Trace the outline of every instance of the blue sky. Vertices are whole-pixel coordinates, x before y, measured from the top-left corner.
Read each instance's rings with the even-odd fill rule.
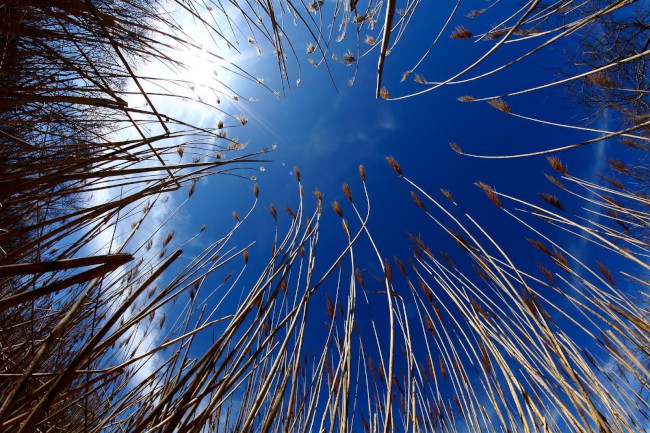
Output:
[[[545,258],[523,239],[530,234],[491,203],[474,183],[480,180],[506,194],[541,205],[538,191],[561,195],[569,212],[586,214],[545,179],[543,174],[552,172],[544,156],[506,160],[477,159],[461,155],[449,148],[452,141],[469,153],[493,155],[538,151],[594,138],[596,134],[541,125],[506,115],[484,103],[460,103],[457,98],[464,95],[483,97],[516,91],[556,79],[566,62],[563,49],[571,49],[571,44],[558,45],[540,52],[526,62],[472,83],[447,86],[413,98],[397,101],[375,100],[376,49],[362,59],[354,86],[346,86],[355,69],[329,59],[333,84],[323,64],[316,69],[308,63],[305,51],[310,38],[298,27],[286,30],[300,56],[302,71],[300,87],[294,84],[298,77],[296,65],[290,62],[290,86],[279,99],[256,83],[231,77],[218,67],[218,76],[247,98],[223,98],[221,107],[228,113],[247,116],[249,122],[242,127],[235,119],[225,118],[227,135],[249,143],[245,152],[267,148],[275,150],[264,156],[272,161],[254,164],[240,174],[257,180],[217,175],[200,181],[193,197],[171,222],[176,232],[174,243],[190,237],[205,223],[208,228],[197,240],[185,247],[185,262],[209,243],[226,233],[234,223],[231,211],[244,215],[253,202],[253,183],[260,185],[260,203],[233,242],[241,247],[253,241],[248,275],[238,281],[238,289],[245,292],[269,257],[275,223],[267,211],[273,202],[280,217],[280,232],[287,227],[290,218],[281,208],[298,206],[298,192],[293,167],[300,169],[308,214],[316,203],[312,193],[318,187],[325,197],[318,255],[328,264],[346,244],[339,219],[329,206],[334,199],[342,204],[346,218],[354,216],[341,189],[341,183],[349,183],[356,203],[364,201],[357,168],[361,163],[365,167],[372,211],[368,228],[384,258],[399,257],[405,263],[412,247],[405,232],[420,236],[433,251],[444,250],[454,259],[463,260],[458,247],[429,220],[410,198],[408,185],[399,179],[384,160],[385,156],[395,156],[407,176],[442,202],[440,187],[450,191],[461,207],[453,210],[460,218],[466,209],[525,270],[542,279],[533,262]],[[424,88],[411,80],[400,84],[402,73],[416,63],[431,41],[451,6],[432,2],[421,5],[400,42],[387,58],[383,83],[394,97]],[[441,81],[461,70],[484,52],[489,43],[448,39],[455,24],[446,29],[437,48],[418,70],[429,81]],[[550,121],[580,124],[585,115],[561,87],[506,100],[517,113]],[[603,169],[602,160],[616,151],[612,143],[599,143],[560,154],[574,176],[595,181],[595,171]],[[254,55],[254,45],[243,41],[241,49],[253,53],[237,56],[240,65],[273,89],[281,90],[277,66],[268,46],[262,45],[262,56]],[[381,290],[381,286],[371,278],[382,273],[370,244],[364,239],[358,244],[354,258],[371,290]],[[161,107],[209,127],[224,116],[193,107],[191,101],[181,106],[161,102]],[[524,42],[500,51],[468,76],[489,70],[531,49],[533,42]],[[586,244],[551,228],[572,253],[592,260]],[[340,43],[333,42],[331,48],[339,57],[354,44],[354,34]],[[322,340],[327,332],[317,311],[312,341]],[[509,4],[498,5],[478,26],[487,27]],[[205,64],[197,62],[189,76],[205,77]],[[386,299],[378,297],[376,314],[381,314]],[[175,204],[185,199],[186,189],[172,199]],[[210,284],[216,284],[230,270],[228,266]],[[414,314],[415,304],[407,302],[408,314]],[[364,329],[365,312],[359,312],[359,322]],[[386,332],[386,321],[379,321],[380,332]],[[326,285],[324,291],[331,293],[333,285]],[[595,126],[606,129],[605,120]],[[522,206],[509,204],[510,209]]]

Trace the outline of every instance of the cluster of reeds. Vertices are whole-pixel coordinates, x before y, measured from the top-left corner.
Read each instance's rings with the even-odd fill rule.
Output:
[[[435,228],[453,239],[459,248],[458,252],[433,251],[421,238],[413,237],[412,269],[405,276],[408,289],[399,294],[417,305],[418,317],[407,336],[412,345],[426,348],[426,354],[412,361],[411,387],[417,390],[403,408],[404,429],[490,431],[504,427],[512,431],[642,431],[648,423],[648,380],[650,362],[648,309],[648,195],[622,186],[614,189],[573,177],[556,157],[550,162],[561,178],[547,177],[570,196],[575,213],[569,212],[554,194],[539,194],[545,205],[526,202],[498,191],[482,182],[476,184],[503,213],[504,225],[520,225],[528,232],[531,254],[512,256],[491,233],[444,189],[441,198],[435,198],[406,177],[395,160],[387,161],[412,189],[412,200],[429,216]],[[418,418],[419,411],[435,416]],[[582,255],[590,250],[598,259]],[[616,273],[601,261],[616,266]],[[570,236],[557,236],[556,228]]]
[[[236,140],[227,137],[222,125],[206,128],[158,111],[154,98],[175,98],[179,88],[191,89],[191,81],[139,74],[137,65],[157,61],[169,68],[181,69],[187,66],[168,55],[176,48],[193,49],[194,43],[155,2],[128,1],[23,1],[5,2],[0,8],[1,63],[0,156],[0,322],[1,381],[0,430],[91,430],[108,421],[112,404],[137,372],[137,359],[128,354],[149,338],[153,329],[139,328],[138,299],[180,252],[167,256],[165,249],[174,233],[159,241],[160,222],[151,217],[170,198],[166,195],[187,185],[190,197],[199,179],[216,173],[250,177],[242,170],[247,163],[257,162],[265,150],[243,154]],[[145,106],[129,106],[128,101],[135,93],[145,100]],[[214,87],[213,95],[232,90]],[[213,104],[197,100],[218,114]],[[130,332],[140,340],[124,337]]]
[[[348,26],[356,26],[357,49],[343,54],[344,65],[359,63],[361,39],[379,49],[377,95],[391,97],[381,84],[384,59],[408,25],[418,1],[398,11],[394,0],[383,3],[336,2],[332,16],[326,18],[322,0],[306,4],[258,2],[249,5],[189,2],[25,0],[0,5],[1,79],[0,149],[0,431],[378,431],[643,431],[649,420],[650,325],[648,319],[648,172],[643,163],[647,151],[646,76],[629,92],[610,74],[625,65],[645,69],[648,45],[623,50],[608,63],[539,88],[567,82],[599,86],[597,101],[614,106],[624,115],[619,132],[601,131],[608,137],[620,136],[641,155],[639,166],[612,159],[605,186],[574,177],[558,158],[548,159],[557,174],[548,178],[561,192],[540,194],[541,203],[528,203],[478,183],[506,221],[530,232],[531,256],[513,257],[447,190],[439,200],[416,185],[391,157],[387,162],[413,191],[410,195],[439,231],[455,241],[460,251],[435,253],[422,238],[412,236],[413,257],[388,261],[367,227],[373,195],[366,190],[365,169],[360,168],[363,201],[343,184],[348,204],[331,203],[342,223],[343,248],[335,258],[318,255],[323,198],[317,190],[314,210],[309,212],[298,169],[294,169],[298,206],[281,216],[272,204],[268,209],[277,226],[270,255],[251,278],[249,245],[235,246],[235,239],[257,207],[259,188],[256,184],[251,209],[186,265],[178,264],[182,251],[175,233],[152,215],[172,193],[187,185],[189,193],[172,207],[181,208],[203,176],[237,174],[266,151],[239,155],[237,141],[226,136],[222,119],[209,129],[159,111],[160,98],[188,98],[242,126],[248,118],[218,110],[219,97],[234,94],[225,84],[209,89],[211,100],[191,93],[194,83],[180,78],[142,76],[136,66],[153,60],[182,71],[185,66],[170,52],[202,48],[165,10],[177,6],[223,45],[236,47],[240,38],[253,45],[265,38],[276,52],[280,77],[288,84],[287,54],[294,51],[281,25],[285,14],[304,24],[315,39],[309,50],[326,63],[336,27],[342,41]],[[429,88],[482,78],[466,75],[495,50],[521,40],[544,40],[515,63],[556,41],[609,16],[635,2],[616,0],[596,9],[588,3],[561,2],[546,6],[532,0],[495,28],[477,37],[497,41],[478,62],[444,82],[430,83],[416,75]],[[557,231],[569,234],[603,257],[588,263],[556,238]],[[372,254],[383,275],[368,275],[357,268],[359,250]],[[633,44],[649,34],[643,13],[638,15],[638,25],[624,26]],[[212,60],[254,83],[263,83],[211,51]],[[501,95],[483,99],[506,114],[514,114]],[[460,26],[450,34],[455,39],[471,39],[477,33]],[[133,92],[145,100],[144,108],[126,104]],[[231,36],[211,13],[225,18]],[[454,19],[455,7],[435,43]],[[586,208],[592,218],[571,209]],[[571,198],[570,206],[555,194]]]

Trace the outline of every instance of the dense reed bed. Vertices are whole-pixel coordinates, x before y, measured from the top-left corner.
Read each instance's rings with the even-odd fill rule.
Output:
[[[268,150],[248,151],[230,132],[249,120],[218,105],[222,98],[247,99],[219,78],[199,94],[184,76],[180,52],[198,50],[223,72],[265,87],[270,96],[280,95],[238,65],[203,47],[170,11],[181,10],[219,46],[274,50],[283,88],[300,79],[300,59],[282,24],[293,21],[314,37],[307,49],[310,64],[354,66],[369,55],[377,60],[377,96],[391,99],[384,68],[411,19],[417,19],[419,2],[384,2],[234,3],[186,1],[56,1],[16,0],[1,4],[0,123],[0,431],[212,431],[261,432],[518,431],[645,431],[649,423],[650,325],[648,318],[648,130],[647,67],[649,33],[647,1],[528,2],[515,9],[495,3],[458,17],[459,3],[452,7],[421,60],[404,74],[426,88],[394,99],[479,80],[528,59],[544,47],[580,34],[597,35],[580,42],[591,48],[566,77],[504,94],[460,97],[465,102],[485,101],[505,114],[545,122],[516,112],[505,100],[567,83],[587,105],[614,113],[609,130],[552,122],[555,126],[597,132],[598,138],[510,157],[533,156],[616,138],[634,154],[623,161],[610,159],[599,184],[575,177],[557,156],[550,156],[549,192],[539,193],[539,202],[528,202],[482,183],[477,184],[498,209],[501,223],[520,227],[528,233],[530,255],[513,257],[470,210],[444,189],[439,196],[418,186],[418,174],[405,173],[393,157],[386,160],[405,185],[404,202],[413,200],[432,224],[423,237],[411,235],[412,257],[388,259],[368,225],[374,200],[361,165],[357,184],[342,186],[348,203],[324,203],[322,193],[305,194],[299,170],[294,168],[296,206],[267,210],[277,226],[263,266],[250,269],[249,244],[239,245],[239,233],[250,230],[249,220],[258,207],[260,185],[253,185],[249,208],[204,249],[181,264],[184,245],[199,235],[179,240],[167,217],[155,217],[167,200],[173,214],[190,200],[200,179],[232,175],[251,178],[251,168],[273,156]],[[429,82],[419,70],[445,36],[452,45],[471,38],[490,44],[474,62],[448,77]],[[207,128],[157,109],[163,99],[190,100],[216,115],[215,127]],[[533,47],[486,71],[480,68],[494,52],[533,42]],[[321,235],[340,236],[344,245],[334,258],[317,254]],[[176,72],[171,76],[141,76],[140,66],[155,61]],[[342,220],[340,233],[322,233],[321,216],[328,211]],[[493,11],[506,14],[486,31],[475,30],[470,24]],[[443,252],[428,242],[440,236],[454,240],[459,249]],[[599,260],[582,258],[570,245],[582,241]],[[359,269],[370,257],[383,272],[374,276]],[[332,57],[335,42],[350,43],[341,60]],[[126,101],[135,94],[144,102],[135,108]]]

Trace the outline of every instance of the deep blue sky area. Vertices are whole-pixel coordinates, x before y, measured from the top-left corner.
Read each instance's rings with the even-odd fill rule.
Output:
[[[252,85],[244,86],[258,102],[239,101],[237,107],[249,117],[249,124],[228,129],[228,135],[250,143],[247,151],[277,145],[277,149],[266,156],[274,162],[260,164],[266,171],[245,173],[256,176],[261,189],[260,206],[267,207],[272,201],[278,208],[297,205],[297,188],[291,167],[296,166],[301,170],[307,205],[315,205],[312,193],[317,187],[323,192],[326,205],[333,201],[346,202],[340,184],[349,183],[356,198],[363,198],[358,174],[359,163],[365,166],[373,210],[370,225],[387,256],[404,254],[409,248],[404,231],[426,234],[420,209],[412,202],[407,185],[400,181],[384,160],[385,156],[394,156],[401,165],[406,175],[427,191],[442,199],[439,188],[447,189],[471,213],[490,220],[492,233],[503,229],[509,237],[512,229],[494,220],[494,207],[473,183],[482,181],[505,193],[540,204],[537,192],[559,193],[542,175],[551,170],[544,156],[507,160],[477,159],[457,154],[448,144],[453,141],[468,153],[495,155],[541,150],[592,138],[595,134],[542,125],[509,116],[483,102],[461,103],[455,98],[468,94],[478,97],[521,89],[554,76],[550,65],[561,65],[565,55],[556,51],[540,52],[531,62],[469,85],[446,86],[423,95],[400,101],[374,99],[376,56],[363,57],[354,87],[345,85],[354,69],[329,60],[335,84],[331,82],[323,64],[316,69],[303,59],[300,87],[293,85],[280,100]],[[200,186],[187,211],[198,224],[206,219],[230,223],[232,209],[242,214],[252,200],[252,184],[240,179],[224,179],[217,177]],[[560,90],[523,95],[508,101],[515,112],[554,121],[579,122],[581,113]],[[454,41],[443,35],[442,47],[460,47],[456,50],[445,49],[422,67],[421,73],[429,80],[444,78],[466,64],[480,52],[470,40]],[[420,83],[399,83],[404,64],[411,64],[420,54],[404,40],[388,57],[384,83],[390,90],[421,89]],[[596,144],[561,154],[573,174],[589,178],[593,176]],[[263,57],[252,62],[251,73],[277,85],[278,75],[274,63]],[[261,243],[272,235],[261,230],[252,236]],[[331,218],[338,227],[338,217],[327,206],[325,223]],[[406,36],[424,31],[415,21]],[[271,219],[265,212],[257,212],[254,218]]]
[[[282,210],[282,206],[296,207],[298,202],[297,188],[291,167],[296,166],[301,170],[307,210],[316,205],[312,193],[318,187],[325,196],[324,234],[319,248],[322,255],[334,254],[343,240],[339,219],[328,205],[334,200],[346,203],[340,184],[349,183],[355,198],[362,202],[362,190],[358,175],[359,163],[365,166],[372,210],[369,228],[385,257],[407,256],[410,245],[404,232],[419,234],[436,248],[453,248],[453,240],[428,235],[432,225],[410,198],[408,185],[400,181],[384,160],[384,156],[393,155],[401,165],[406,175],[444,203],[440,188],[448,189],[460,204],[479,220],[516,255],[530,249],[517,236],[513,227],[473,183],[482,181],[505,193],[540,204],[537,192],[560,193],[542,175],[551,170],[544,156],[510,160],[488,160],[459,155],[448,144],[455,141],[466,153],[494,155],[537,151],[593,138],[594,134],[538,124],[506,115],[483,102],[463,103],[455,99],[464,95],[479,97],[497,95],[544,83],[558,76],[566,61],[561,45],[541,51],[527,61],[485,78],[465,84],[446,86],[420,96],[398,101],[375,100],[377,49],[363,58],[353,87],[345,85],[355,69],[328,58],[333,83],[323,63],[317,69],[310,65],[304,50],[310,38],[297,27],[292,40],[301,60],[301,85],[296,87],[297,67],[290,68],[291,89],[286,89],[280,101],[254,84],[242,83],[237,89],[258,102],[241,101],[232,104],[250,119],[247,125],[228,128],[228,135],[250,143],[247,150],[278,147],[266,156],[274,162],[258,164],[264,167],[264,172],[245,171],[245,175],[255,175],[260,186],[260,207],[265,208],[274,202],[282,218],[289,218]],[[206,235],[217,236],[233,223],[231,212],[244,213],[252,202],[252,183],[242,179],[217,176],[199,184],[196,193],[184,211],[190,228],[208,223]],[[400,84],[401,74],[416,63],[440,27],[427,20],[437,12],[422,6],[397,46],[386,59],[384,83],[393,97],[422,89],[422,85],[409,80]],[[459,71],[481,55],[491,43],[448,39],[453,26],[442,35],[438,46],[418,70],[429,81],[443,80]],[[561,87],[506,99],[514,111],[527,116],[576,124],[585,115]],[[597,164],[607,150],[606,145],[597,144],[564,153],[560,156],[574,175],[592,179]],[[245,236],[257,242],[250,255],[267,254],[273,235],[273,220],[262,208],[253,214]],[[281,88],[274,58],[264,51],[263,57],[250,59],[248,71],[254,76],[262,77],[271,88]],[[525,42],[498,52],[467,77],[484,72],[513,58],[531,48],[533,43]],[[331,49],[340,56],[351,46],[333,41]],[[353,212],[344,206],[347,217]]]

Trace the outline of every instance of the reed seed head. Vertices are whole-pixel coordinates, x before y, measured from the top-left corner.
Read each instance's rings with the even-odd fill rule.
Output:
[[[342,63],[347,66],[349,66],[355,63],[356,59],[354,55],[350,49],[343,54],[343,58]]]
[[[357,268],[355,268],[355,271],[354,271],[356,279],[362,288],[363,289],[365,288],[364,283],[360,270]]]
[[[559,198],[553,195],[545,193],[538,193],[539,196],[545,201],[549,204],[560,210],[564,211],[565,209],[562,203],[559,199]]]
[[[403,177],[403,173],[401,168],[397,161],[396,161],[394,157],[388,155],[385,159],[394,171],[401,177]]]
[[[426,212],[426,209],[424,205],[420,199],[414,191],[411,191],[411,196],[413,200],[420,208]]]
[[[502,99],[498,98],[497,99],[493,99],[488,101],[488,104],[497,109],[503,112],[508,114],[512,113],[512,112],[509,106]]]
[[[389,259],[384,259],[384,265],[385,275],[388,282],[392,282],[392,273],[389,261],[387,260]]]
[[[459,154],[461,154],[462,156],[463,152],[462,150],[458,145],[458,144],[454,142],[450,142],[449,144],[452,149]]]
[[[546,174],[544,174],[547,179],[548,180],[556,186],[562,189],[566,189],[566,187],[557,179],[553,176],[549,175],[545,173]]]
[[[494,189],[494,188],[482,182],[478,182],[474,184],[483,190],[483,191],[487,196],[495,205],[501,209],[503,208],[503,207],[498,196],[498,195]]]
[[[290,216],[294,221],[297,217],[297,216],[294,211],[290,208],[288,207],[284,207],[284,209]]]
[[[449,191],[445,189],[441,189],[441,192],[450,202],[455,203],[455,201],[452,195]]]
[[[271,215],[276,222],[277,222],[277,212],[275,207],[273,203],[271,203],[268,210]]]
[[[342,189],[344,193],[344,194],[350,203],[353,203],[353,201],[349,185],[347,183],[343,183],[342,185]]]
[[[174,236],[174,231],[170,231],[162,242],[162,246],[165,247],[170,243]]]
[[[554,170],[564,175],[568,175],[568,169],[566,165],[564,165],[560,159],[556,157],[547,157],[546,159]]]
[[[604,277],[614,286],[616,285],[612,275],[610,271],[606,268],[604,264],[597,260],[595,260],[595,262],[598,268]]]
[[[365,175],[365,169],[363,165],[359,165],[359,175],[361,179],[362,182],[365,182],[366,173]]]
[[[333,201],[332,204],[332,206],[335,212],[342,218],[343,216],[343,212],[341,207],[337,201]]]
[[[477,10],[473,10],[471,11],[467,14],[466,15],[467,18],[474,18],[481,15],[482,14],[486,11],[485,7],[484,9]]]
[[[455,29],[450,36],[452,40],[453,39],[464,39],[471,38],[473,35],[471,31],[463,26],[458,25]]]

